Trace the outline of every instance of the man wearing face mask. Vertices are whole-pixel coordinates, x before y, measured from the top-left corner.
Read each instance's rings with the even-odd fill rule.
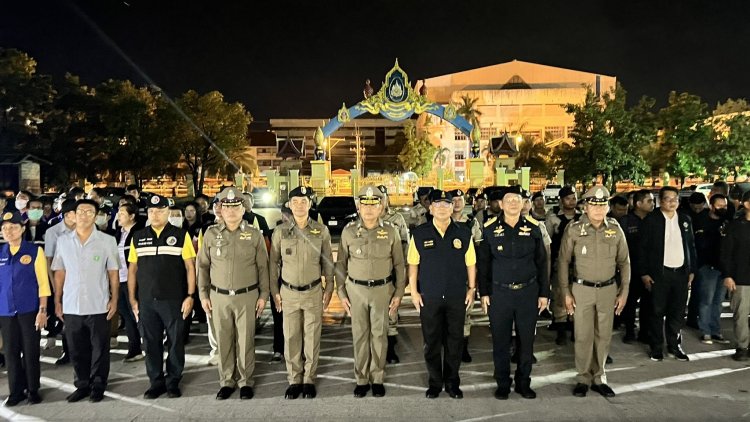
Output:
[[[25,240],[44,247],[44,236],[47,226],[41,222],[44,213],[42,201],[38,198],[34,198],[29,201],[27,214],[28,218],[27,225],[27,229],[25,235]]]
[[[701,342],[705,344],[726,344],[730,343],[721,334],[720,319],[722,304],[726,292],[719,268],[720,245],[722,228],[728,219],[727,199],[724,195],[716,193],[710,199],[710,207],[705,219],[699,222],[694,220],[694,229],[698,271],[696,275],[697,287],[700,291],[698,306],[699,312],[698,325],[702,334]]]
[[[24,190],[20,190],[16,196],[15,203],[15,207],[18,212],[21,213],[24,223],[28,220],[28,214],[27,216],[29,202],[33,195],[29,192]]]
[[[128,288],[130,304],[136,321],[140,321],[146,352],[146,368],[151,386],[144,394],[145,399],[155,399],[165,393],[172,399],[182,396],[179,387],[185,360],[183,323],[193,309],[193,295],[196,289],[195,254],[192,242],[186,230],[170,223],[169,199],[154,194],[149,201],[148,216],[152,225],[135,233],[131,242],[128,259]],[[166,331],[169,347],[165,374],[163,363],[163,339]]]

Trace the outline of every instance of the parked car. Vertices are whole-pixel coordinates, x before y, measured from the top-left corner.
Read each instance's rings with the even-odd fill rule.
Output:
[[[357,218],[357,211],[354,198],[349,196],[328,196],[323,198],[317,206],[317,210],[322,222],[332,231],[340,232],[344,226]]]
[[[558,184],[547,184],[543,191],[542,191],[545,198],[546,203],[559,203],[559,192],[562,186]]]
[[[702,193],[706,199],[707,204],[708,203],[708,199],[713,183],[703,183],[702,184],[694,185],[680,190],[679,195],[680,202],[681,206],[684,202],[686,205],[691,195],[696,192]]]

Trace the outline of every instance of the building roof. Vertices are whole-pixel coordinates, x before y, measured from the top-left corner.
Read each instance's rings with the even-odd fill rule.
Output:
[[[16,165],[21,163],[25,161],[30,161],[35,162],[41,164],[45,164],[49,165],[53,163],[46,160],[31,154],[19,153],[6,153],[4,154],[0,154],[0,165]]]
[[[305,156],[305,143],[304,139],[294,139],[287,138],[278,141],[279,144],[278,149],[277,156],[284,159],[289,158],[298,159]]]

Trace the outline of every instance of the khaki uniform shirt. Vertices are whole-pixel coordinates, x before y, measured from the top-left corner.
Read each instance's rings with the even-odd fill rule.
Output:
[[[271,295],[279,294],[279,273],[284,281],[294,286],[305,286],[325,276],[325,292],[329,293],[333,292],[335,266],[333,261],[330,232],[326,226],[308,218],[307,225],[303,228],[299,228],[293,219],[276,227],[271,238],[270,265]]]
[[[427,215],[427,209],[420,203],[416,204],[410,211],[410,217],[411,221],[410,224],[414,226],[418,226],[427,222],[426,213]]]
[[[409,237],[409,229],[407,224],[403,216],[399,213],[391,209],[389,209],[383,217],[383,220],[392,224],[398,231],[401,239],[402,245],[404,245],[404,254],[406,257],[406,252],[408,247]]]
[[[347,277],[358,280],[374,280],[388,278],[395,269],[396,280],[394,297],[402,297],[404,293],[406,278],[405,260],[400,236],[397,229],[389,223],[379,220],[379,224],[371,230],[365,228],[360,219],[348,224],[342,231],[336,266],[336,280],[339,298],[347,298],[345,282]]]
[[[200,299],[208,299],[211,285],[224,289],[235,290],[258,284],[260,298],[267,298],[269,294],[269,279],[268,256],[265,241],[260,231],[243,221],[235,231],[229,231],[223,223],[209,227],[202,239],[197,258],[198,276],[197,280]]]
[[[458,219],[452,218],[454,222],[465,223],[469,226],[472,236],[473,242],[478,242],[482,240],[482,233],[481,224],[474,218],[468,215],[462,214]]]
[[[630,275],[630,262],[628,248],[624,234],[620,226],[615,219],[607,217],[598,229],[591,225],[588,218],[585,214],[579,221],[568,223],[562,238],[558,263],[558,281],[568,295],[572,295],[568,278],[570,262],[575,257],[575,273],[577,278],[591,282],[599,282],[606,281],[615,276],[615,272],[619,268],[621,281],[618,295],[627,295],[629,289]]]

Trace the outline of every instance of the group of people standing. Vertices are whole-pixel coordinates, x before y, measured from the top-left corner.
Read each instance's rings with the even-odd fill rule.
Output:
[[[661,207],[655,210],[651,191],[632,193],[630,211],[614,218],[615,204],[604,186],[594,186],[583,195],[583,211],[579,210],[576,192],[571,186],[561,189],[559,208],[545,212],[545,200],[516,186],[488,189],[474,202],[481,205],[466,216],[464,191],[423,190],[408,224],[402,215],[390,209],[387,188],[366,185],[356,193],[358,218],[343,229],[335,262],[328,228],[310,216],[314,192],[302,186],[290,191],[284,219],[271,233],[264,219],[251,211],[253,199],[232,186],[222,190],[211,204],[214,214],[207,214],[208,198],[197,198],[189,213],[158,194],[139,202],[137,190],[114,210],[104,210],[100,198],[77,198],[78,192],[56,205],[60,214],[42,237],[44,250],[28,235],[30,212],[23,209],[2,213],[3,244],[0,248],[0,319],[11,392],[5,404],[39,403],[39,332],[53,321],[64,326],[64,358],[73,362],[76,389],[66,400],[102,401],[109,373],[112,320],[119,309],[129,339],[127,362],[144,360],[150,384],[143,398],[179,397],[190,317],[199,310],[207,317],[212,356],[219,369],[219,401],[230,398],[238,388],[240,399],[254,398],[255,324],[270,298],[283,343],[273,350],[284,354],[288,376],[286,399],[315,398],[323,313],[335,291],[351,321],[354,353],[355,397],[385,396],[385,364],[399,361],[395,351],[399,307],[408,282],[413,306],[420,315],[428,377],[426,397],[437,398],[444,390],[451,398],[462,398],[459,371],[461,362],[471,360],[468,350],[469,311],[478,298],[484,313],[489,315],[497,399],[508,399],[511,389],[528,400],[537,397],[530,383],[537,318],[550,307],[559,345],[567,341],[568,329],[573,331],[577,380],[572,393],[581,398],[590,389],[606,397],[614,397],[605,372],[616,315],[626,327],[625,343],[638,339],[649,344],[651,360],[663,360],[663,351],[680,361],[689,360],[681,345],[689,287],[697,273],[700,286],[698,321],[704,343],[725,343],[717,322],[722,298],[730,291],[739,361],[748,358],[750,298],[746,244],[750,235],[750,194],[743,195],[737,217],[727,212],[728,198],[718,191],[709,198],[709,210],[691,210],[702,218],[678,211],[679,191],[665,186],[658,194]],[[640,332],[635,336],[636,308],[640,308]],[[116,215],[114,220],[99,221],[101,215]],[[511,362],[518,364],[511,378]]]

